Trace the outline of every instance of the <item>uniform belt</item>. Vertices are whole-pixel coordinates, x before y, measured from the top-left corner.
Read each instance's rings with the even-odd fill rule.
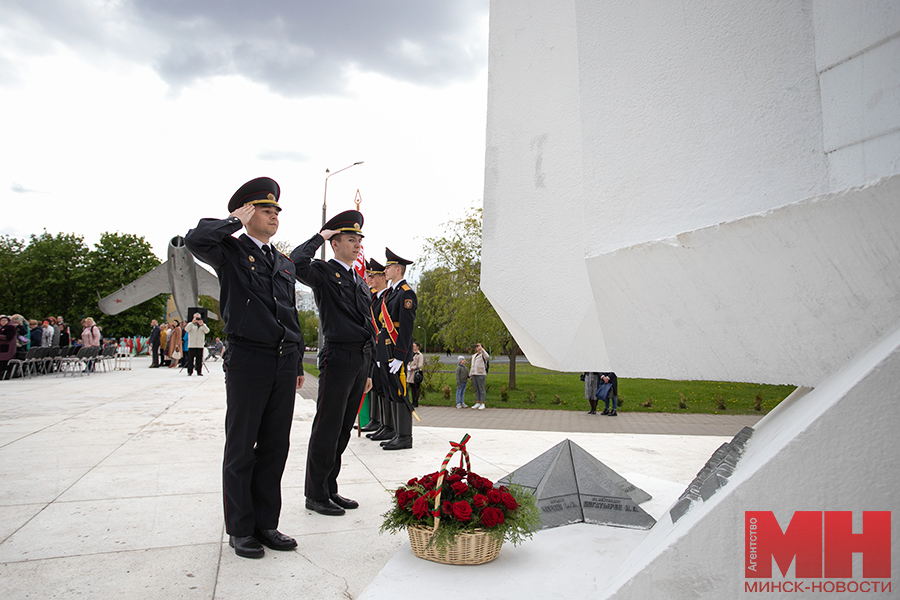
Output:
[[[226,339],[229,343],[258,350],[266,354],[277,355],[282,355],[289,354],[300,349],[300,345],[296,342],[280,341],[274,345],[250,339],[233,334],[229,334]]]
[[[350,350],[365,350],[374,347],[370,339],[364,342],[335,342],[325,339],[325,345],[332,348]]]

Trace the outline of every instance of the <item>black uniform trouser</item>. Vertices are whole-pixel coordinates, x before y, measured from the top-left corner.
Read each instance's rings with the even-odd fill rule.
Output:
[[[333,344],[326,340],[319,356],[319,370],[317,408],[309,439],[306,471],[305,496],[317,502],[326,500],[338,491],[337,480],[341,467],[341,457],[348,444],[360,404],[362,400],[372,358],[372,344]]]
[[[159,365],[160,344],[156,343],[151,345],[152,366],[158,367]]]
[[[227,404],[223,481],[226,533],[236,536],[248,536],[253,534],[255,529],[277,529],[281,508],[281,480],[289,450],[291,425],[295,398],[298,357],[297,351],[281,356],[260,351],[232,343],[225,363]]]
[[[202,374],[202,369],[203,347],[198,348],[188,348],[187,363],[188,374],[191,375],[195,369],[198,374]]]
[[[406,366],[404,362],[396,373],[390,373],[390,363],[382,363],[382,375],[385,382],[385,390],[387,398],[395,411],[394,431],[396,436],[406,438],[412,436],[412,423],[411,410],[407,402],[408,386],[406,378]]]

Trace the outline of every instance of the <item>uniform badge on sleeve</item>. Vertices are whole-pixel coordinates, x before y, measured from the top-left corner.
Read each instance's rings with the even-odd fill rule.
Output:
[[[413,304],[412,299],[406,299],[404,303],[404,307],[407,309],[411,309]]]

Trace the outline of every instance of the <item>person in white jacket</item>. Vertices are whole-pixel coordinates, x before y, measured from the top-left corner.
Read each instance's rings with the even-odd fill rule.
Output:
[[[473,386],[476,402],[472,407],[481,410],[485,409],[485,381],[488,368],[488,364],[491,358],[487,352],[479,342],[476,346],[476,350],[471,359],[471,366],[469,374]]]
[[[188,376],[192,375],[195,367],[197,372],[198,376],[203,376],[202,367],[203,350],[205,346],[205,335],[210,331],[208,326],[203,322],[200,313],[194,313],[192,321],[185,327],[188,337],[188,355],[187,362]]]

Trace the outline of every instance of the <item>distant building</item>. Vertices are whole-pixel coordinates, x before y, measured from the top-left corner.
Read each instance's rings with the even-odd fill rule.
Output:
[[[295,289],[296,307],[298,311],[308,310],[317,311],[317,309],[312,291],[298,287]]]

